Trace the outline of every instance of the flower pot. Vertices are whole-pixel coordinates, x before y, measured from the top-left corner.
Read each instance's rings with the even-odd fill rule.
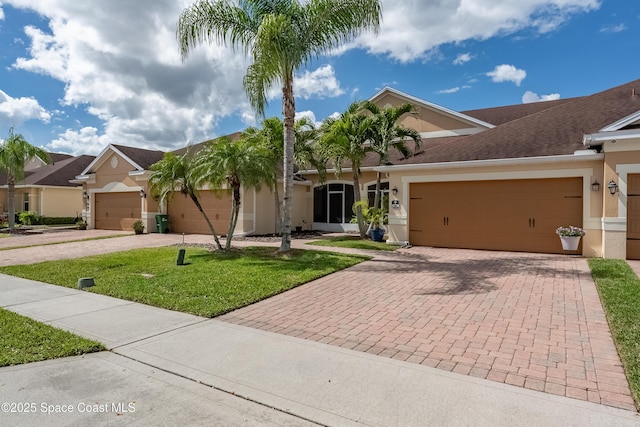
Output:
[[[563,250],[568,251],[574,251],[578,249],[579,244],[580,240],[580,236],[560,236],[561,241]]]
[[[384,236],[385,230],[381,228],[377,228],[375,229],[371,229],[370,232],[371,240],[377,242],[382,242]]]

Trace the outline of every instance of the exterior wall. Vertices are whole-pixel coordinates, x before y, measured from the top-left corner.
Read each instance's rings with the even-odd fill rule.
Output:
[[[500,165],[481,167],[440,168],[429,168],[406,171],[394,171],[389,173],[390,188],[398,187],[398,195],[390,194],[390,205],[395,200],[399,201],[398,208],[391,208],[389,214],[389,243],[403,243],[408,242],[408,219],[410,214],[409,209],[409,187],[411,183],[426,182],[501,180],[572,177],[583,177],[583,224],[565,224],[581,226],[585,229],[587,233],[583,242],[583,256],[602,256],[602,228],[601,224],[603,185],[598,193],[591,191],[591,184],[594,180],[603,183],[603,169],[601,161],[591,160],[586,160],[582,162],[576,162],[511,165]]]
[[[117,192],[138,192],[143,189],[147,194],[150,194],[147,182],[148,172],[132,175],[128,174],[135,170],[132,165],[116,153],[109,150],[104,154],[101,162],[97,163],[91,178],[84,184],[84,188],[90,197],[84,214],[89,228],[95,228],[95,220],[93,213],[95,206],[95,194],[108,192],[112,193]],[[145,232],[156,230],[155,219],[155,215],[159,210],[156,202],[148,202],[153,199],[149,197],[141,198],[141,219],[145,225]]]
[[[3,214],[7,212],[7,190],[7,188],[0,189],[0,214]]]
[[[293,200],[294,200],[292,212],[292,226],[295,231],[295,227],[302,227],[302,230],[311,230],[313,221],[313,190],[311,185],[302,185],[294,185],[294,193]]]
[[[604,142],[603,149],[605,154],[604,173],[602,184],[604,214],[602,220],[603,257],[623,259],[627,258],[626,249],[627,211],[627,175],[634,173],[640,173],[640,154],[637,150],[640,143],[640,138],[614,142],[610,141]],[[618,190],[615,195],[611,195],[607,187],[608,183],[613,180],[618,186]]]
[[[427,132],[448,131],[453,131],[463,129],[468,129],[472,126],[456,118],[447,116],[440,111],[435,111],[428,108],[416,105],[417,114],[405,115],[398,121],[401,125],[412,128],[421,133]],[[382,108],[388,105],[396,107],[403,104],[407,101],[392,93],[387,93],[375,100],[375,104]]]
[[[83,208],[82,191],[82,187],[42,187],[39,192],[39,206],[40,210],[38,213],[43,216],[54,217],[71,217],[80,216]]]

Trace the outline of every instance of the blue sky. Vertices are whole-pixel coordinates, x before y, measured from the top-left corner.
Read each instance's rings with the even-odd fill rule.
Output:
[[[165,150],[173,149],[256,125],[256,118],[248,105],[242,87],[242,80],[248,59],[222,46],[204,46],[195,50],[183,64],[180,60],[175,35],[175,24],[180,12],[193,0],[0,0],[0,139],[7,135],[11,126],[33,144],[58,153],[97,154],[110,143]],[[383,0],[383,24],[378,37],[368,33],[336,54],[318,59],[296,74],[297,111],[319,122],[331,114],[345,110],[352,101],[369,98],[386,85],[456,111],[587,95],[640,78],[640,2],[631,0],[446,0]],[[266,116],[282,114],[278,88],[274,88]]]

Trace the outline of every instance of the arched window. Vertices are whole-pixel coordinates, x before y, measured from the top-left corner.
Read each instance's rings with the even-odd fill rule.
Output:
[[[367,186],[367,195],[369,206],[373,206],[375,198],[376,184],[374,184]],[[386,199],[388,203],[389,186],[389,182],[381,182],[380,186],[381,190],[381,197],[384,203]],[[383,202],[383,209],[388,209]]]

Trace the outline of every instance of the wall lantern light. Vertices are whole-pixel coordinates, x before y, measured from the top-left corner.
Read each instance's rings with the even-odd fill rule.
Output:
[[[140,197],[142,198],[146,198],[147,194],[146,193],[143,188],[142,190],[141,188],[140,193]]]
[[[592,191],[596,192],[600,190],[600,184],[599,184],[596,179],[591,185],[591,187]]]
[[[611,180],[607,187],[609,190],[611,195],[615,195],[615,194],[618,190],[618,186],[614,180]]]
[[[397,187],[393,187],[392,192],[393,195],[396,196],[397,196],[398,192],[398,188]]]
[[[83,195],[82,193],[83,200],[87,201],[89,198],[89,193],[88,195],[87,191],[83,191]]]

